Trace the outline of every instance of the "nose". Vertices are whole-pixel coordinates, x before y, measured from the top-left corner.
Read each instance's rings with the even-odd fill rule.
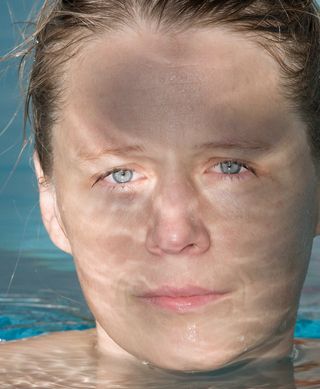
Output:
[[[166,188],[162,188],[162,190],[154,200],[152,213],[146,239],[146,249],[153,254],[158,256],[183,254],[184,255],[198,255],[207,251],[210,246],[210,235],[202,219],[199,208],[199,202],[194,189],[189,185],[181,185],[176,183],[175,185],[170,185]]]

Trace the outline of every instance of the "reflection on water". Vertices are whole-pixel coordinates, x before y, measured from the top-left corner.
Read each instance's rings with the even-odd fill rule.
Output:
[[[216,372],[198,373],[189,373],[166,371],[139,362],[133,363],[121,362],[107,356],[99,356],[95,350],[94,345],[95,335],[93,330],[86,331],[70,331],[67,338],[63,333],[37,337],[27,341],[11,342],[1,346],[0,365],[0,379],[2,383],[1,388],[88,388],[172,388],[253,389],[264,388],[275,389],[320,388],[320,356],[318,340],[301,340],[296,343],[297,354],[294,362],[290,359],[265,363],[250,361],[237,366],[226,368]]]
[[[80,330],[90,328],[94,326],[93,321],[84,316],[79,308],[71,303],[52,303],[52,293],[43,291],[41,295],[28,296],[16,294],[5,295],[0,294],[0,341],[6,341],[25,338],[38,335],[43,333],[76,329]]]
[[[71,259],[64,256],[52,256],[41,253],[46,259],[40,259],[36,252],[25,252],[19,253],[0,250],[1,265],[0,280],[0,340],[5,341],[33,336],[48,332],[89,328],[93,326],[92,317],[83,298]]]

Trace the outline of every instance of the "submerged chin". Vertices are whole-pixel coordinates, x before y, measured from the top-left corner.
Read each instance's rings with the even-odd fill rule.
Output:
[[[240,365],[249,361],[264,361],[279,360],[290,356],[293,342],[290,334],[282,338],[276,337],[262,341],[257,339],[250,344],[243,345],[238,342],[232,343],[226,341],[224,347],[222,342],[219,344],[212,344],[202,348],[198,345],[188,345],[177,347],[169,346],[165,348],[163,343],[161,349],[159,346],[155,348],[148,347],[143,356],[138,358],[142,363],[158,368],[170,371],[190,373],[201,372],[211,372],[226,368],[231,368]]]
[[[191,353],[188,355],[169,355],[169,353],[164,353],[163,356],[159,356],[154,358],[141,359],[141,362],[152,367],[174,372],[194,373],[197,372],[206,372],[218,370],[238,363],[239,361],[238,355],[234,355],[234,353],[226,353],[222,351],[217,353],[208,353],[204,352],[200,355],[195,355],[195,353]]]

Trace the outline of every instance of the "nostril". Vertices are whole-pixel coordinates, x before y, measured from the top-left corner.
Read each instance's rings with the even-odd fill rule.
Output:
[[[168,221],[164,222],[164,220],[154,224],[148,229],[146,239],[146,248],[155,255],[171,254],[185,254],[196,255],[205,252],[210,247],[210,238],[209,233],[204,224],[199,220],[195,220],[195,223],[190,223],[190,219],[186,218],[177,221],[168,223]]]
[[[189,245],[184,249],[186,250],[187,248],[187,251],[193,251],[197,249],[198,249],[198,245],[194,243],[193,243]]]

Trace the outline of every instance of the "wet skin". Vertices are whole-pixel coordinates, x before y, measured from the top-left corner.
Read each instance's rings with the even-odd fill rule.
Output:
[[[142,29],[102,35],[87,43],[69,63],[65,73],[63,104],[53,131],[54,171],[48,186],[40,186],[40,197],[43,219],[52,240],[57,246],[73,255],[83,291],[97,323],[98,346],[100,351],[129,362],[146,361],[160,368],[187,371],[213,370],[249,358],[281,357],[290,354],[297,306],[309,259],[313,238],[318,232],[318,181],[308,145],[305,125],[282,94],[279,65],[261,48],[247,37],[221,28],[191,31],[168,37]],[[192,284],[224,295],[194,309],[169,310],[138,296],[165,285],[181,288]],[[111,170],[122,168],[127,181],[119,184],[119,173],[107,175]],[[42,172],[35,155],[36,174],[41,178]],[[232,162],[232,173],[225,170],[227,160]]]

